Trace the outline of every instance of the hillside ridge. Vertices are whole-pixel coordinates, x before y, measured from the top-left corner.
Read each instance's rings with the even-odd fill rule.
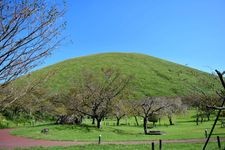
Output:
[[[47,87],[53,91],[61,91],[69,88],[75,85],[71,85],[71,79],[79,77],[84,70],[91,70],[97,73],[103,68],[110,68],[119,69],[122,73],[126,75],[133,75],[135,80],[131,82],[135,97],[148,96],[168,96],[183,95],[190,91],[188,85],[193,85],[208,90],[205,86],[200,84],[201,80],[209,80],[210,76],[208,73],[192,68],[172,62],[155,57],[137,53],[128,53],[112,52],[108,53],[94,54],[70,59],[48,66],[44,68],[31,73],[32,76],[36,77],[43,73],[56,70],[55,74],[50,80],[45,83],[45,87]]]

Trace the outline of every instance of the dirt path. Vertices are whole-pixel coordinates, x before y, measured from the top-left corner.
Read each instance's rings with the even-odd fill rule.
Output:
[[[52,146],[65,146],[78,145],[93,144],[97,144],[97,141],[90,142],[86,142],[68,141],[58,141],[42,140],[38,140],[21,137],[10,135],[10,131],[13,129],[1,129],[0,132],[0,149],[12,149],[20,147],[30,147],[41,146],[45,147]],[[205,141],[205,139],[188,139],[184,140],[163,140],[163,143],[204,143]],[[116,142],[118,141],[110,142],[102,142],[102,144],[127,144],[125,145],[132,144],[148,144],[154,141],[151,140],[149,141],[126,141]],[[225,138],[222,138],[221,141],[225,141]],[[216,139],[211,139],[211,141],[216,141]],[[159,141],[155,141],[156,143]]]

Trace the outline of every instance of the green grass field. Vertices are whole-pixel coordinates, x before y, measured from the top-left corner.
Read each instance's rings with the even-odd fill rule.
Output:
[[[39,139],[58,140],[81,141],[96,141],[99,135],[102,135],[102,140],[107,141],[117,141],[140,140],[147,140],[170,139],[183,139],[202,138],[206,137],[205,136],[204,132],[206,128],[208,131],[212,128],[213,121],[205,122],[201,123],[198,125],[194,122],[194,118],[190,118],[194,113],[194,111],[189,111],[189,113],[185,115],[179,116],[175,119],[175,125],[171,126],[167,125],[167,121],[165,117],[161,122],[161,125],[157,124],[157,126],[151,130],[160,130],[166,133],[163,135],[144,135],[142,126],[134,126],[134,118],[125,119],[120,123],[125,124],[125,122],[129,122],[130,126],[127,125],[115,126],[115,121],[111,120],[112,119],[103,121],[102,125],[102,129],[98,129],[95,127],[90,125],[90,120],[85,120],[86,123],[80,126],[72,125],[40,125],[33,127],[24,127],[13,130],[11,134],[17,135]],[[218,123],[214,131],[213,137],[220,135],[221,137],[225,137],[225,129],[221,127],[219,123]],[[49,128],[49,134],[44,134],[39,132],[44,128]],[[141,123],[141,118],[139,118],[139,123]],[[151,123],[148,124],[151,126]]]

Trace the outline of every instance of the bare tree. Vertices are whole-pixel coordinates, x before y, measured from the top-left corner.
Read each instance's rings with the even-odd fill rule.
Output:
[[[112,113],[113,116],[115,116],[117,121],[116,124],[118,127],[120,124],[120,120],[128,114],[128,108],[127,101],[123,100],[118,100],[114,101]]]
[[[130,77],[126,76],[127,75],[122,75],[120,71],[111,69],[102,69],[100,74],[96,75],[98,73],[93,73],[89,71],[85,72],[84,73],[82,77],[83,77],[79,90],[74,96],[73,103],[76,105],[73,105],[75,110],[76,111],[83,114],[83,115],[87,115],[91,117],[92,118],[96,119],[97,123],[97,128],[100,128],[102,119],[108,115],[112,110],[113,101],[114,101],[117,96],[121,94],[126,87],[130,81]],[[76,107],[79,106],[81,107]]]
[[[211,114],[215,111],[212,109],[210,109],[205,106],[209,105],[213,106],[218,104],[218,100],[219,98],[217,94],[216,93],[212,94],[209,94],[205,92],[204,91],[199,93],[199,91],[192,91],[190,95],[182,97],[182,101],[190,107],[196,108],[196,114],[195,116],[196,120],[196,125],[198,125],[200,121],[202,123],[204,120],[205,117],[209,122]]]
[[[138,118],[140,110],[139,107],[139,102],[136,100],[130,100],[128,103],[128,113],[129,115],[134,117],[135,121],[137,126],[139,126]]]
[[[185,105],[183,105],[180,97],[172,97],[167,99],[167,104],[169,104],[168,107],[167,106],[164,110],[163,108],[163,113],[167,116],[169,120],[169,124],[172,125],[174,125],[173,120],[173,115],[176,114],[184,113],[187,109]]]
[[[148,118],[152,116],[156,113],[159,113],[159,111],[169,106],[166,102],[166,98],[162,97],[147,97],[142,100],[136,101],[137,105],[136,103],[136,109],[138,116],[142,117],[143,118],[143,122],[144,134],[148,134],[147,126],[148,120]]]
[[[216,90],[217,92],[219,88],[220,90],[219,81],[214,73],[210,74],[200,75],[194,72],[190,72],[192,76],[195,76],[198,80],[197,85],[190,84],[186,80],[184,84],[189,87],[188,95],[184,97],[184,102],[191,106],[192,107],[196,108],[196,124],[198,125],[200,121],[202,123],[204,120],[204,118],[207,118],[207,120],[210,120],[210,115],[215,111],[211,109],[206,108],[207,104],[210,105],[216,105],[214,104],[218,103],[218,95],[216,95]]]
[[[6,83],[27,72],[38,65],[42,59],[51,54],[52,50],[58,46],[62,38],[60,38],[60,34],[65,24],[61,18],[64,13],[64,6],[49,1],[43,0],[0,0],[0,80],[1,84]]]
[[[225,109],[224,107],[225,103],[225,83],[224,79],[225,71],[221,72],[217,70],[215,70],[218,76],[221,83],[223,89],[219,91],[217,91],[218,96],[219,95],[222,102],[221,102],[220,106],[207,106],[208,108],[217,109],[218,111],[217,115],[214,122],[209,134],[203,148],[203,150],[205,150],[210,139],[216,125],[218,120],[219,120],[219,117],[223,109],[224,111]]]

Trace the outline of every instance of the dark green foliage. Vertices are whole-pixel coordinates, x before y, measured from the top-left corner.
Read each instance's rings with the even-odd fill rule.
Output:
[[[155,123],[158,122],[159,118],[159,115],[155,114],[153,114],[148,117],[148,121],[151,122]]]

